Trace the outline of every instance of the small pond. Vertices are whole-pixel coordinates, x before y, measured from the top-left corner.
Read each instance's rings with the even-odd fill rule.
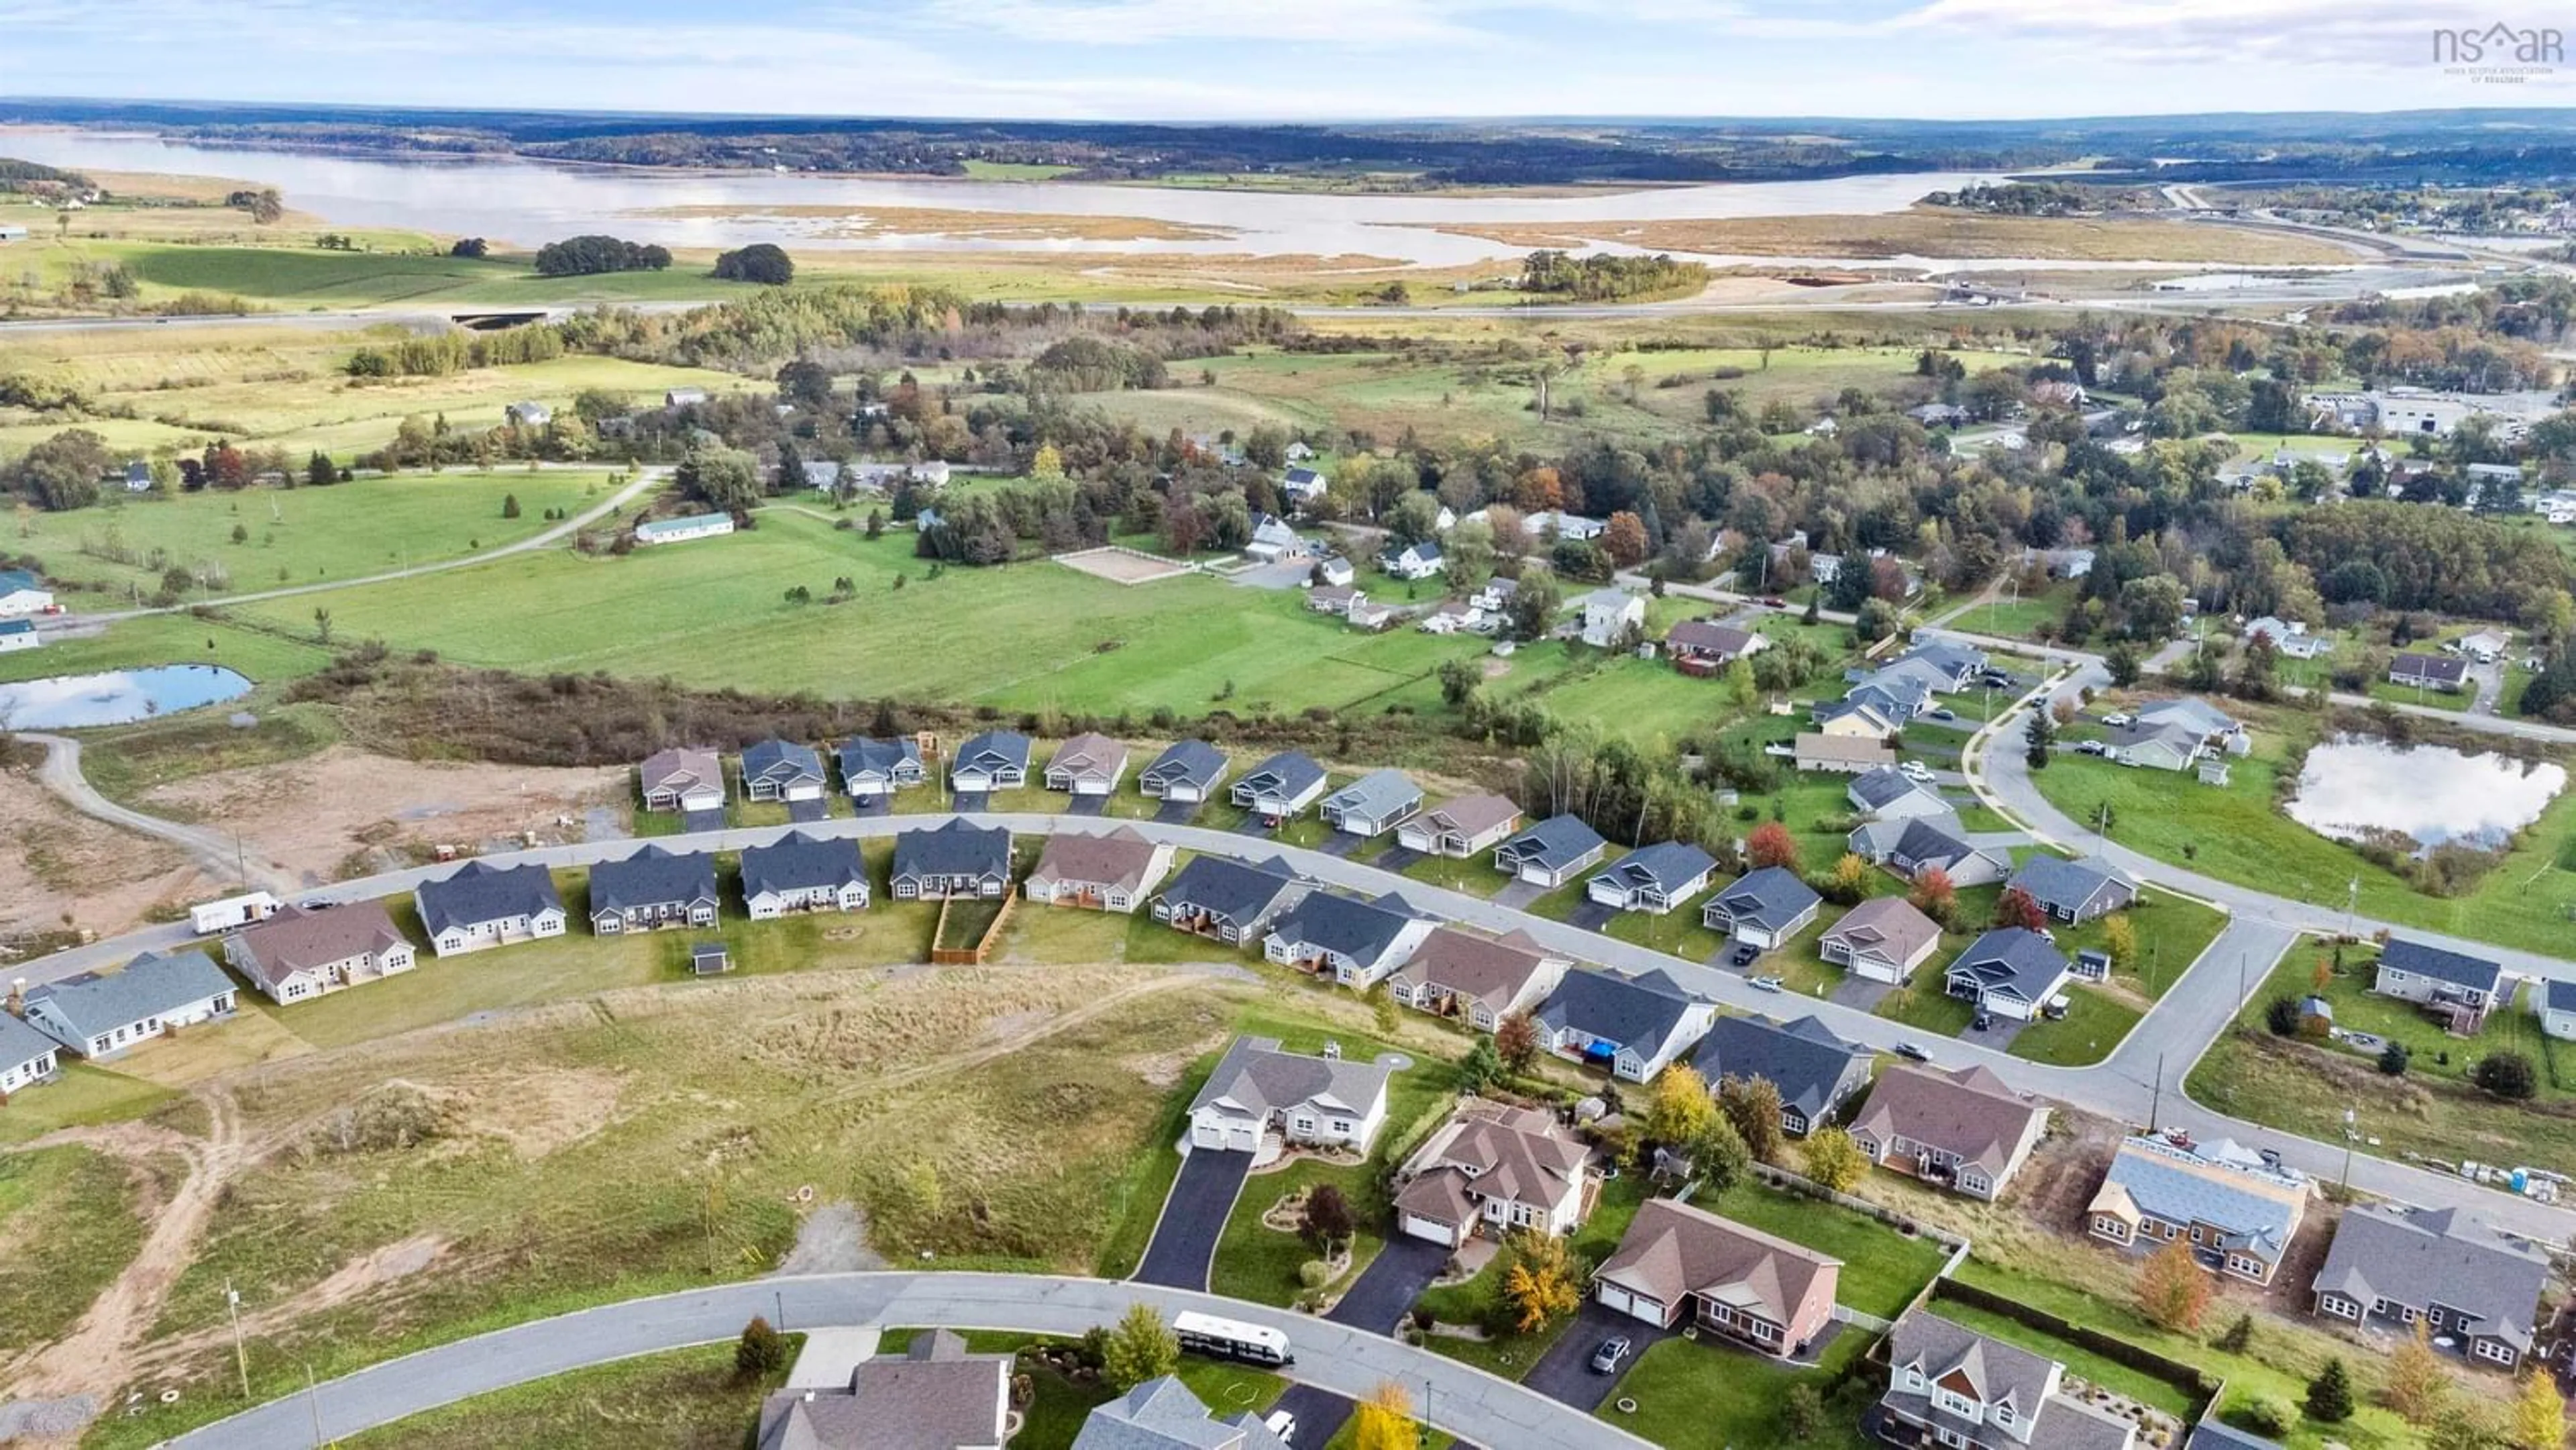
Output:
[[[2286,811],[2293,819],[2329,837],[2353,841],[2377,832],[2401,832],[2426,849],[2451,841],[2482,848],[2497,846],[2534,820],[2567,783],[2564,767],[2485,752],[2472,754],[2440,745],[2398,746],[2369,737],[2341,736],[2310,749]]]
[[[15,729],[38,730],[118,725],[234,699],[250,691],[253,681],[229,668],[205,665],[165,665],[102,673],[51,677],[0,686],[0,723]]]

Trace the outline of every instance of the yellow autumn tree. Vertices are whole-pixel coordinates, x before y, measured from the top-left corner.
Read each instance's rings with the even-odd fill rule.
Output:
[[[1685,1144],[1694,1140],[1718,1111],[1703,1077],[1693,1068],[1683,1063],[1666,1068],[1656,1079],[1640,1126],[1645,1137],[1651,1142],[1669,1145]]]
[[[2148,1260],[2141,1272],[2138,1287],[2139,1310],[2151,1323],[2178,1332],[2196,1329],[2212,1296],[2209,1276],[2198,1266],[2188,1242],[2178,1237],[2170,1240]]]
[[[2115,915],[2104,919],[2104,947],[2116,971],[2129,972],[2135,967],[2138,947],[2136,931],[2130,920],[2124,915]]]
[[[2426,1425],[2442,1414],[2450,1388],[2449,1377],[2429,1344],[2429,1330],[2426,1321],[2418,1320],[2411,1338],[2401,1343],[2390,1360],[2383,1387],[2383,1398],[2390,1408],[2413,1425]]]
[[[1524,1335],[1541,1331],[1557,1317],[1577,1311],[1583,1299],[1577,1271],[1568,1241],[1554,1234],[1526,1229],[1513,1233],[1506,1245],[1510,1265],[1504,1276],[1503,1293],[1516,1312],[1515,1329]]]
[[[2565,1404],[2545,1370],[2535,1367],[2524,1376],[2512,1415],[2512,1443],[2519,1450],[2559,1450],[2566,1436]]]
[[[1391,1381],[1383,1381],[1356,1409],[1352,1423],[1351,1450],[1418,1450],[1419,1436],[1409,1395],[1403,1387]]]
[[[1806,1177],[1834,1192],[1846,1192],[1859,1183],[1868,1170],[1869,1160],[1847,1131],[1839,1127],[1824,1127],[1813,1132],[1802,1145],[1802,1164]]]

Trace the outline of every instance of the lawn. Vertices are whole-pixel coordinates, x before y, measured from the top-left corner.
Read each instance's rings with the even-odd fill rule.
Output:
[[[2536,1017],[2520,1003],[2495,1011],[2477,1039],[2452,1038],[2406,1003],[2368,993],[2373,952],[2347,947],[2343,970],[2333,973],[2327,949],[2302,943],[2249,992],[2244,1009],[2189,1073],[2184,1089],[2196,1102],[2330,1143],[2343,1140],[2345,1111],[2354,1112],[2365,1151],[2392,1158],[2411,1153],[2448,1163],[2468,1159],[2510,1166],[2528,1164],[2565,1171],[2576,1164],[2576,1078],[2552,1070],[2554,1048],[2538,1033]],[[2330,1001],[2337,1026],[2407,1043],[2413,1055],[2403,1078],[2381,1076],[2373,1056],[2271,1036],[2264,1024],[2265,1007],[2276,996],[2304,997],[2314,992]],[[2531,1104],[2501,1103],[2469,1085],[2466,1074],[2479,1056],[2500,1050],[2519,1050],[2541,1068],[2539,1098]],[[2332,972],[2320,988],[2314,975],[2321,958]]]
[[[2576,904],[2576,793],[2562,792],[2472,892],[2457,898],[2430,897],[2346,846],[2307,829],[2274,810],[2276,776],[2283,759],[2284,737],[2269,729],[2257,731],[2254,754],[2233,764],[2229,786],[2201,786],[2191,773],[2132,768],[2081,756],[2061,755],[2034,779],[2045,798],[2069,815],[2089,823],[2103,802],[2113,807],[2112,841],[2209,875],[2341,912],[2350,882],[2359,881],[2358,909],[2364,916],[2545,953],[2563,952]]]
[[[123,1269],[143,1243],[144,1227],[136,1212],[137,1186],[121,1161],[84,1147],[68,1146],[0,1156],[0,1233],[13,1249],[0,1263],[0,1355],[13,1356],[57,1337],[80,1317],[100,1290]]]
[[[2108,992],[2079,982],[2068,987],[2069,1009],[2064,1018],[2034,1020],[2016,1036],[2009,1049],[2011,1056],[2061,1066],[2083,1066],[2099,1062],[2117,1047],[2144,1015],[2138,1008]]]
[[[1348,1199],[1359,1227],[1352,1240],[1346,1273],[1334,1283],[1346,1288],[1384,1246],[1383,1232],[1388,1210],[1368,1165],[1339,1165],[1304,1158],[1274,1172],[1256,1173],[1246,1180],[1221,1236],[1209,1276],[1209,1289],[1220,1296],[1289,1308],[1312,1294],[1300,1280],[1301,1265],[1320,1257],[1313,1245],[1295,1233],[1272,1230],[1261,1217],[1290,1193],[1332,1185]]]
[[[2054,627],[2065,618],[2069,607],[2078,594],[2079,584],[2072,582],[2059,582],[2041,594],[2025,595],[2015,601],[2004,592],[1985,602],[1974,604],[1950,616],[1945,622],[1952,628],[2005,638],[2033,638],[2041,625]]]
[[[1828,1346],[1817,1369],[1793,1369],[1747,1351],[1709,1341],[1674,1338],[1655,1343],[1640,1356],[1596,1415],[1601,1419],[1671,1450],[1790,1445],[1792,1441],[1780,1415],[1788,1392],[1803,1382],[1822,1392],[1833,1375],[1865,1352],[1868,1335],[1847,1329]],[[1855,1422],[1829,1408],[1818,1436],[1796,1443],[1824,1450],[1863,1450],[1868,1445]],[[1623,1400],[1637,1405],[1633,1415],[1617,1408]]]
[[[1903,1234],[1871,1217],[1840,1206],[1746,1181],[1719,1195],[1700,1194],[1697,1205],[1719,1215],[1841,1260],[1837,1301],[1880,1319],[1895,1319],[1937,1273],[1948,1253],[1933,1239]]]
[[[0,1115],[0,1147],[27,1142],[60,1128],[128,1121],[145,1115],[177,1099],[171,1090],[125,1073],[74,1060],[64,1066],[62,1077],[49,1086],[19,1094]]]
[[[608,473],[540,472],[429,474],[363,479],[344,485],[132,498],[107,507],[35,516],[23,549],[44,555],[53,573],[78,588],[126,605],[157,588],[163,567],[182,566],[218,581],[208,593],[218,595],[351,578],[460,557],[517,541],[551,526],[543,516],[551,508],[577,514],[608,489]],[[510,499],[520,506],[517,518],[503,516]]]
[[[475,1397],[387,1424],[336,1442],[347,1450],[462,1450],[504,1443],[542,1444],[562,1450],[620,1450],[648,1445],[675,1450],[739,1450],[756,1422],[762,1399],[784,1381],[784,1373],[747,1383],[734,1372],[734,1345],[721,1343],[650,1354],[578,1370]]]
[[[2166,990],[2200,957],[2226,926],[2228,914],[2201,902],[2149,886],[2122,915],[2130,923],[2137,946],[2133,969],[2114,972],[2114,981],[2152,1000],[2160,1000]],[[2059,949],[2070,957],[2083,949],[2106,949],[2109,916],[2072,926],[2051,925]]]
[[[1967,1029],[1975,1015],[1974,1005],[1965,999],[1945,995],[1940,977],[1935,974],[1935,963],[1927,962],[1904,987],[1898,988],[1882,998],[1875,1015],[1903,1023],[1935,1038],[1953,1037]]]

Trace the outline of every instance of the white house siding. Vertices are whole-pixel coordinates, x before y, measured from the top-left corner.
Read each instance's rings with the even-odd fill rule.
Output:
[[[59,1053],[49,1049],[27,1062],[0,1069],[0,1094],[11,1093],[46,1080],[59,1071]]]
[[[2541,1023],[2544,1034],[2554,1038],[2576,1040],[2576,1012],[2550,1010],[2542,1012]]]
[[[753,919],[775,919],[789,914],[809,911],[862,909],[866,904],[865,893],[856,887],[843,890],[827,887],[818,887],[792,892],[764,892],[746,900],[747,913]]]
[[[533,918],[523,916],[453,927],[438,936],[433,943],[435,953],[441,957],[529,940],[561,936],[564,932],[567,918],[563,912],[550,911]]]

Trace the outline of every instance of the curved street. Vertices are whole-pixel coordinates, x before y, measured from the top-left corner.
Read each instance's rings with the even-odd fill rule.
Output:
[[[295,889],[290,876],[272,862],[249,856],[238,839],[214,829],[169,820],[126,807],[105,797],[86,780],[81,768],[82,743],[75,737],[35,732],[17,732],[17,738],[42,745],[47,753],[37,775],[40,785],[78,812],[113,826],[165,841],[187,853],[205,872],[216,879],[242,881],[244,888],[286,893]]]
[[[506,1328],[385,1362],[186,1433],[167,1443],[190,1450],[270,1450],[319,1444],[490,1391],[636,1355],[733,1339],[753,1315],[771,1316],[792,1332],[826,1327],[919,1325],[1077,1336],[1091,1326],[1112,1323],[1134,1303],[1150,1303],[1166,1319],[1187,1308],[1277,1328],[1288,1335],[1296,1363],[1289,1377],[1356,1401],[1387,1380],[1406,1386],[1427,1423],[1489,1450],[1547,1450],[1551,1447],[1644,1447],[1647,1442],[1529,1389],[1427,1350],[1299,1313],[1190,1291],[1085,1278],[967,1272],[874,1272],[763,1279],[628,1301]]]

